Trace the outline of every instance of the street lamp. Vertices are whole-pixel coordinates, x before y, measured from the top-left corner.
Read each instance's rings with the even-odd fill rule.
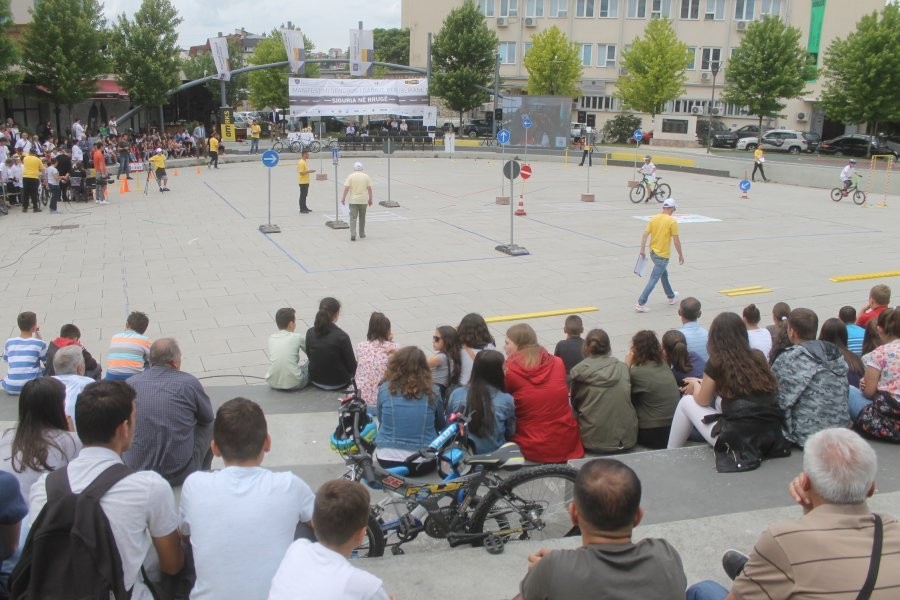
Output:
[[[707,125],[707,154],[710,154],[710,149],[712,133],[712,119],[715,100],[716,80],[720,65],[720,61],[711,61],[709,64],[712,75],[712,84],[711,101],[707,111],[709,115]]]

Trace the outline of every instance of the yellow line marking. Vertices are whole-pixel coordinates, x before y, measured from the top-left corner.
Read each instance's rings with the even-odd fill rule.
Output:
[[[599,309],[593,306],[582,307],[566,309],[546,311],[499,316],[489,317],[484,320],[488,323],[492,323],[508,321],[532,319],[581,313],[598,311]]]
[[[757,285],[755,286],[751,286],[739,288],[720,290],[719,293],[726,294],[735,292],[739,292],[762,289],[762,286]]]
[[[689,167],[696,167],[696,160],[684,158],[661,156],[654,155],[653,159],[655,164],[662,164]],[[635,161],[635,154],[632,152],[613,152],[609,154],[609,159],[620,161]],[[641,153],[638,162],[642,162],[643,158],[643,153]]]
[[[896,277],[900,276],[900,271],[890,271],[886,272],[881,272],[858,274],[854,275],[838,276],[830,278],[830,281],[835,282],[841,282],[854,281],[879,278]]]
[[[765,288],[761,288],[759,289],[755,289],[737,292],[733,292],[727,293],[724,295],[731,297],[743,296],[748,295],[766,293],[773,292],[773,289]]]

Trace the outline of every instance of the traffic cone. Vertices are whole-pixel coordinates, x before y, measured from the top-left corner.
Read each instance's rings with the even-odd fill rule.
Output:
[[[121,183],[120,185],[119,192],[120,194],[127,193],[131,191],[129,188],[128,181],[127,177],[121,179]]]
[[[176,167],[173,171],[173,176],[177,176],[179,175],[178,170]]]
[[[199,174],[200,176],[201,170],[199,166],[196,166],[196,171],[195,171],[198,176]]]
[[[517,216],[526,216],[526,214],[524,206],[524,200],[522,196],[520,194],[520,199],[519,199],[517,207],[514,214]]]

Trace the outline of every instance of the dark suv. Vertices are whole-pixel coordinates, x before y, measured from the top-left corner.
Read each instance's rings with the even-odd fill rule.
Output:
[[[821,142],[818,149],[821,154],[833,154],[837,156],[852,156],[865,157],[867,154],[867,148],[870,148],[869,152],[873,155],[888,155],[892,154],[896,156],[898,153],[893,149],[882,139],[874,136],[861,134],[848,134],[833,139]]]
[[[493,134],[493,122],[482,119],[474,119],[462,126],[461,133],[469,137],[492,136]]]
[[[713,120],[698,119],[697,124],[697,137],[699,142],[703,145],[707,145],[707,130],[710,135],[709,144],[712,147],[718,147],[735,148],[738,139],[737,136],[724,125],[721,121]]]

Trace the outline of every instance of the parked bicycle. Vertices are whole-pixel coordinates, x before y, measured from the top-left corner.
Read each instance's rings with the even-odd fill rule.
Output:
[[[671,196],[671,188],[668,184],[660,183],[662,176],[656,176],[653,185],[645,175],[640,182],[634,182],[635,184],[630,190],[629,194],[630,200],[634,203],[638,203],[655,198],[657,202],[662,202]],[[647,186],[651,185],[650,197],[647,197]]]
[[[294,153],[299,153],[306,151],[313,153],[318,153],[321,149],[321,143],[313,138],[304,139],[303,134],[291,132],[286,139],[273,133],[273,142],[272,149],[280,153],[281,152],[287,150]]]
[[[864,204],[866,200],[866,194],[859,187],[859,183],[862,177],[860,174],[853,174],[852,183],[848,188],[838,187],[833,188],[830,194],[833,201],[838,202],[844,197],[849,196],[852,192],[853,198],[853,202],[858,205]]]
[[[381,557],[388,546],[395,555],[404,553],[401,546],[424,534],[430,538],[446,540],[451,548],[465,544],[485,547],[492,554],[502,553],[506,543],[515,540],[539,540],[578,535],[579,531],[571,523],[567,506],[572,499],[576,470],[564,465],[544,465],[524,467],[524,460],[516,444],[508,443],[491,453],[466,457],[462,448],[448,443],[465,424],[460,419],[452,423],[428,447],[421,450],[416,457],[447,463],[449,472],[440,483],[430,483],[407,478],[409,470],[404,466],[385,470],[374,461],[371,454],[375,428],[358,393],[350,391],[340,411],[339,431],[349,430],[349,438],[333,440],[332,447],[341,453],[348,467],[345,477],[386,493],[386,497],[371,506],[365,542],[353,553],[359,557]],[[523,470],[508,476],[505,472]]]

